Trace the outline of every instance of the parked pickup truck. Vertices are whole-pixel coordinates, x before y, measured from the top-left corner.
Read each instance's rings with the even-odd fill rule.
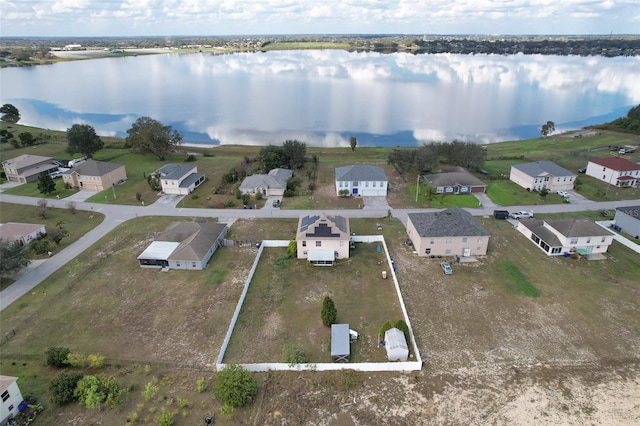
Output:
[[[517,211],[519,212],[514,212],[510,214],[510,217],[517,220],[527,218],[533,218],[534,216],[532,211]]]

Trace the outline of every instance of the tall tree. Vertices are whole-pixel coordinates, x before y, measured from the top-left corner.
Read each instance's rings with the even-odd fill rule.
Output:
[[[66,130],[66,136],[68,143],[66,150],[68,154],[80,153],[88,157],[92,157],[93,153],[97,152],[104,147],[104,143],[96,133],[95,129],[91,126],[86,124],[75,124]]]
[[[295,140],[286,140],[282,146],[282,150],[286,165],[292,170],[297,169],[303,169],[306,159],[306,144],[302,142]]]
[[[0,113],[2,113],[0,120],[4,122],[16,124],[20,119],[20,113],[18,109],[14,105],[10,104],[5,104],[0,107]]]
[[[4,239],[0,239],[0,275],[5,275],[16,271],[26,266],[30,263],[30,253],[28,247],[21,244],[17,241],[12,242]]]
[[[273,169],[285,166],[285,158],[282,147],[273,145],[269,145],[261,148],[258,155],[258,160],[262,168],[266,173]]]
[[[551,133],[556,130],[555,129],[555,125],[553,121],[547,121],[546,123],[542,125],[541,130],[541,135],[545,138]]]
[[[141,153],[151,153],[157,157],[160,161],[164,161],[168,153],[182,142],[182,135],[170,126],[165,126],[160,122],[149,117],[140,117],[134,122],[132,126],[127,132],[129,136],[126,139],[127,145]]]
[[[352,151],[354,151],[357,145],[357,138],[355,136],[351,136],[350,139],[350,144]]]
[[[37,187],[40,193],[44,194],[48,194],[54,192],[56,185],[52,177],[46,172],[41,172],[38,178]]]
[[[18,135],[19,141],[20,139],[21,146],[33,146],[36,142],[36,138],[29,132],[22,132]]]
[[[337,310],[335,307],[334,301],[330,297],[326,296],[324,297],[322,306],[321,311],[321,317],[323,324],[328,327],[337,322]]]

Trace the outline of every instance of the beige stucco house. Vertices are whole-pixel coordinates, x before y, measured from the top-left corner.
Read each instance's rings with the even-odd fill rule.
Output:
[[[20,223],[9,222],[9,223],[0,224],[0,239],[11,242],[18,241],[23,245],[27,245],[33,241],[41,238],[45,236],[47,232],[46,231],[45,225],[40,224]]]
[[[58,165],[54,164],[52,158],[38,155],[25,154],[2,162],[2,165],[8,181],[15,182],[26,183],[36,181],[41,173],[44,172],[49,173],[58,169]]]
[[[62,174],[63,181],[70,184],[73,188],[79,188],[83,190],[95,190],[100,191],[111,188],[112,186],[125,181],[127,177],[124,165],[106,162],[96,161],[92,159],[88,159],[80,164]]]
[[[525,163],[511,166],[510,176],[510,180],[522,187],[528,190],[533,190],[538,191],[545,188],[550,192],[573,190],[577,174],[570,171],[550,161],[538,161],[536,162]]]
[[[313,265],[331,266],[338,259],[349,258],[350,237],[349,222],[348,218],[343,216],[333,216],[322,213],[315,213],[300,217],[297,229],[296,239],[297,243],[297,255],[298,259],[308,259]]]
[[[440,212],[408,213],[407,231],[416,251],[419,256],[471,256],[486,255],[490,235],[470,213],[458,207],[452,207]]]

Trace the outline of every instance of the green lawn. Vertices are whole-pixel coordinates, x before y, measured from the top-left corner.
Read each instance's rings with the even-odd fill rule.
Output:
[[[533,205],[558,204],[566,202],[562,197],[556,194],[549,193],[545,198],[541,197],[538,192],[527,191],[520,186],[509,180],[496,180],[490,182],[487,187],[487,194],[496,204],[504,206],[519,205]]]
[[[532,297],[539,297],[541,293],[529,280],[518,267],[515,262],[507,260],[499,260],[495,262],[498,269],[498,272],[501,276],[502,280],[510,291]]]

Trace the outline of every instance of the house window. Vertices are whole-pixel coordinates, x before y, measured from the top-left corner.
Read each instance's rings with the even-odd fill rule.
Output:
[[[372,182],[372,187],[376,187],[377,182],[373,181],[375,182]]]
[[[570,244],[577,244],[578,242],[578,238],[573,238],[570,240]]]
[[[606,179],[606,175],[603,175],[602,179]]]
[[[307,242],[306,241],[302,241],[302,247],[306,247],[307,246]]]
[[[477,240],[478,244],[479,243],[483,242],[483,238],[481,237],[480,236]]]
[[[359,182],[356,181],[352,182],[352,185],[355,187],[359,186],[358,185],[358,183]]]
[[[467,237],[463,237],[462,239],[462,243],[466,243],[468,239]]]
[[[447,238],[446,240],[446,244],[451,244],[452,242],[452,238]]]
[[[4,391],[1,395],[2,400],[3,402],[8,400],[10,396],[9,392],[8,391]]]
[[[195,268],[196,266],[196,262],[192,262],[192,267]]]
[[[177,267],[180,267],[181,266],[180,262],[178,262],[176,263]]]
[[[479,245],[476,249],[476,251],[481,251],[482,249]]]
[[[588,237],[586,242],[588,245],[591,241],[591,237]]]
[[[426,248],[428,249],[425,249],[425,254],[429,255],[431,253],[431,249],[430,248]]]
[[[8,407],[8,411],[12,412],[11,411],[13,410],[14,406],[13,404]]]
[[[602,243],[604,243],[606,238],[607,237],[602,237],[601,242]]]
[[[553,254],[557,254],[561,252],[561,247],[553,247],[551,253]]]
[[[603,172],[606,171],[606,169],[604,166],[602,170]]]
[[[451,254],[451,249],[447,249],[445,253],[446,254],[448,255]]]
[[[430,240],[430,244],[434,244],[435,242],[434,238],[431,238]]]
[[[315,244],[316,247],[321,247],[321,241],[316,241]]]
[[[365,187],[369,187],[369,182],[367,182],[369,181],[365,182]]]

